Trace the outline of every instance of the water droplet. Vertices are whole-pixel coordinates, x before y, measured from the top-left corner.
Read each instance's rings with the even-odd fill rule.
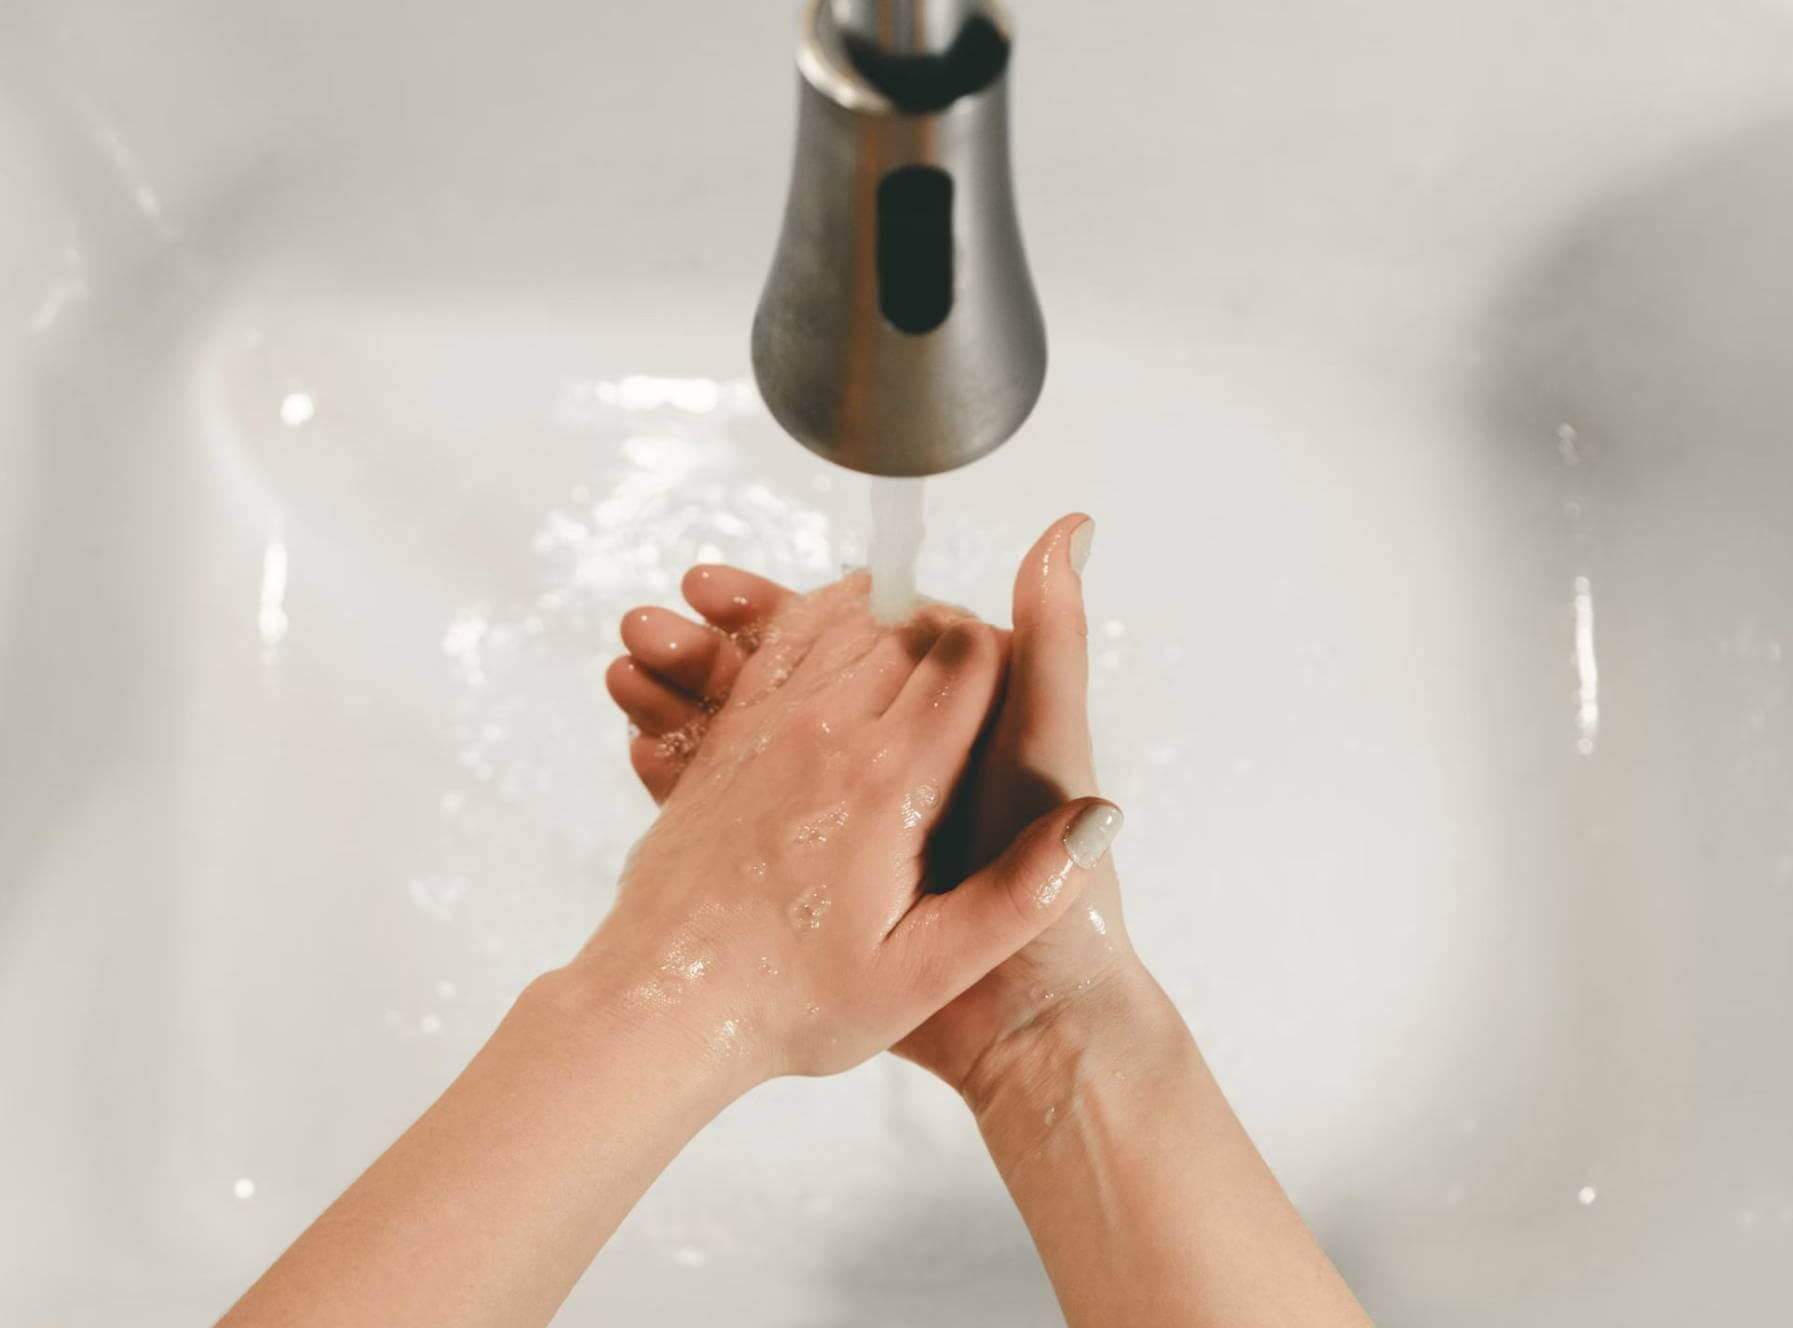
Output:
[[[275,534],[264,547],[260,593],[257,617],[257,629],[263,648],[264,656],[271,659],[288,632],[289,620],[285,607],[288,579],[289,562],[287,545]]]
[[[1585,576],[1577,576],[1573,582],[1574,656],[1578,679],[1577,736],[1576,749],[1582,755],[1592,755],[1600,729],[1599,677],[1595,638],[1595,608],[1590,579]]]
[[[921,825],[927,813],[938,805],[940,798],[939,788],[931,782],[922,785],[905,796],[901,805],[902,826],[906,829],[914,829]]]
[[[808,822],[799,826],[794,836],[796,845],[825,844],[831,834],[848,824],[849,814],[845,807],[837,805]]]
[[[819,928],[832,903],[821,888],[812,888],[805,891],[792,902],[787,914],[791,927],[798,932],[811,931]]]
[[[1040,884],[1034,892],[1034,903],[1041,908],[1046,908],[1053,904],[1061,892],[1075,863],[1067,857],[1065,864]]]
[[[686,724],[661,736],[658,746],[659,753],[664,757],[686,762],[698,751],[708,727],[708,715],[701,714]]]
[[[1559,454],[1564,463],[1571,466],[1577,465],[1582,458],[1578,443],[1578,432],[1571,424],[1564,423],[1559,425],[1556,434]]]
[[[279,414],[282,421],[287,427],[296,429],[306,424],[315,416],[315,401],[308,393],[301,391],[293,391],[284,396],[279,407]]]
[[[441,921],[453,919],[459,902],[468,889],[466,879],[459,877],[425,877],[411,880],[408,887],[410,896],[415,906],[427,915]]]

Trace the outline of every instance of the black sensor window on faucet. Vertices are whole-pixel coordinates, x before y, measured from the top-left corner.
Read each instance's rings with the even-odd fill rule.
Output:
[[[902,332],[917,336],[935,330],[951,313],[954,292],[953,217],[954,184],[950,174],[931,166],[906,166],[885,175],[878,187],[877,266],[880,310],[887,321]]]

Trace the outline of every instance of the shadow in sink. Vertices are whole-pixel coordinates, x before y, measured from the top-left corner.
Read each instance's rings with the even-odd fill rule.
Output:
[[[1600,1220],[1579,1241],[1582,1257],[1627,1270],[1609,1310],[1632,1304],[1639,1284],[1657,1284],[1664,1314],[1688,1286],[1684,1260],[1655,1257],[1663,1244],[1722,1260],[1740,1318],[1759,1300],[1777,1244],[1738,1238],[1766,1209],[1793,1215],[1793,1150],[1773,1114],[1793,1089],[1786,1058],[1764,1053],[1793,994],[1793,967],[1783,943],[1793,919],[1793,768],[1789,767],[1788,651],[1793,651],[1793,253],[1784,236],[1793,200],[1793,122],[1779,122],[1719,145],[1599,203],[1566,226],[1529,264],[1487,323],[1481,401],[1497,442],[1487,461],[1512,507],[1516,634],[1491,646],[1518,680],[1558,680],[1558,694],[1531,698],[1518,713],[1574,718],[1581,760],[1562,768],[1562,726],[1534,720],[1509,736],[1523,768],[1556,774],[1524,781],[1514,823],[1541,828],[1534,844],[1514,847],[1515,867],[1551,883],[1555,918],[1544,931],[1556,1028],[1533,1055],[1528,1111],[1563,1120],[1591,1175],[1579,1198]],[[1529,1261],[1541,1272],[1558,1256],[1535,1248]],[[1574,1313],[1605,1321],[1584,1298]]]
[[[68,211],[67,277],[35,319],[29,410],[31,445],[23,451],[35,473],[23,487],[34,499],[19,539],[24,575],[11,621],[0,625],[0,696],[31,699],[0,714],[0,781],[8,811],[0,842],[0,866],[9,882],[32,880],[31,865],[54,839],[62,816],[173,732],[175,704],[186,684],[166,629],[172,609],[191,588],[195,541],[184,508],[193,483],[192,453],[166,434],[181,414],[182,361],[213,292],[266,237],[290,201],[267,160],[225,178],[189,215],[170,206],[146,175],[122,129],[79,92],[52,86],[17,59],[0,59],[7,84],[6,110],[25,131],[32,161],[43,173],[46,212]]]
[[[986,1195],[943,1194],[926,1201],[915,1195],[904,1195],[857,1234],[850,1253],[840,1256],[826,1275],[839,1300],[835,1311],[822,1323],[867,1328],[926,1323],[935,1328],[1021,1328],[1061,1321],[1050,1283],[1018,1213],[992,1175]]]

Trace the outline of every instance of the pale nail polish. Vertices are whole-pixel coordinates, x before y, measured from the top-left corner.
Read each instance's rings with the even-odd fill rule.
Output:
[[[1081,575],[1088,560],[1093,539],[1094,529],[1094,520],[1085,520],[1073,531],[1069,546],[1069,561],[1074,571]]]
[[[1097,865],[1105,855],[1124,824],[1124,818],[1120,808],[1108,803],[1098,803],[1087,808],[1076,816],[1064,835],[1063,843],[1072,860],[1080,867],[1087,869]]]

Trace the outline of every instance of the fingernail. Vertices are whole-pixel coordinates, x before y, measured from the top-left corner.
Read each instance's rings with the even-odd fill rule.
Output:
[[[1081,575],[1088,560],[1094,533],[1094,520],[1085,519],[1072,533],[1069,548],[1069,560],[1074,571]]]
[[[1063,838],[1064,845],[1071,858],[1079,867],[1087,869],[1097,865],[1105,855],[1124,824],[1124,816],[1118,807],[1110,803],[1098,803],[1085,808],[1071,823]]]

